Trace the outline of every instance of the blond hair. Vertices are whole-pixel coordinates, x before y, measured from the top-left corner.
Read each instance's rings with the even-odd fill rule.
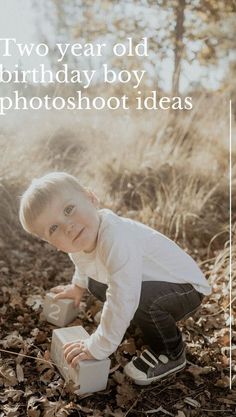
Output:
[[[45,208],[52,200],[53,197],[60,194],[63,188],[67,187],[71,187],[75,191],[86,192],[86,188],[84,188],[74,176],[64,172],[51,172],[39,178],[33,179],[30,185],[20,198],[19,218],[22,226],[26,231],[32,234],[35,234],[33,230],[33,225],[35,221]]]

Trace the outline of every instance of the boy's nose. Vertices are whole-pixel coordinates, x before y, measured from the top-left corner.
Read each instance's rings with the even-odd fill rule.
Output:
[[[65,228],[65,231],[68,236],[72,235],[70,234],[73,233],[74,225],[73,223],[72,223],[68,224],[67,224]]]

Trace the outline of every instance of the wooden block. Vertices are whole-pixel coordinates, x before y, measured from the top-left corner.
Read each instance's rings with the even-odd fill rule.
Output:
[[[80,361],[74,369],[69,365],[68,365],[64,357],[64,352],[63,347],[66,343],[85,339],[90,336],[82,326],[74,326],[58,329],[54,329],[52,334],[51,355],[52,360],[56,365],[59,371],[66,381],[72,380],[78,388],[76,392],[78,394],[82,394],[95,392],[106,389],[108,377],[111,359],[99,360],[90,360]]]
[[[77,317],[79,309],[74,306],[74,300],[68,299],[64,299],[54,300],[54,293],[47,293],[44,300],[43,313],[46,317],[47,321],[59,327],[63,327],[71,322]]]

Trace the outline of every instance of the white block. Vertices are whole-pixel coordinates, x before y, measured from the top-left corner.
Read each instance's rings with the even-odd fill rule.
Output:
[[[47,293],[44,300],[43,313],[47,320],[49,322],[59,327],[63,327],[71,322],[77,317],[79,309],[74,306],[74,300],[70,299],[64,299],[54,300],[55,293]]]
[[[87,360],[81,361],[77,364],[76,368],[72,368],[66,361],[64,357],[64,351],[63,346],[67,343],[85,339],[90,336],[82,326],[74,326],[58,329],[54,329],[52,334],[51,355],[52,360],[56,365],[59,371],[66,381],[72,380],[78,388],[77,389],[76,393],[81,394],[96,392],[105,389],[107,385],[108,376],[110,365],[110,359],[100,360]]]

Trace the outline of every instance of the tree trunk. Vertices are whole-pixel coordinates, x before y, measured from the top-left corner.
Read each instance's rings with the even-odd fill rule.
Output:
[[[186,3],[186,0],[178,0],[175,9],[176,24],[175,29],[175,36],[174,59],[174,70],[172,80],[172,93],[174,96],[179,95],[179,85],[181,70],[181,63],[184,46],[183,42],[184,30],[184,21],[185,17],[184,15]]]

